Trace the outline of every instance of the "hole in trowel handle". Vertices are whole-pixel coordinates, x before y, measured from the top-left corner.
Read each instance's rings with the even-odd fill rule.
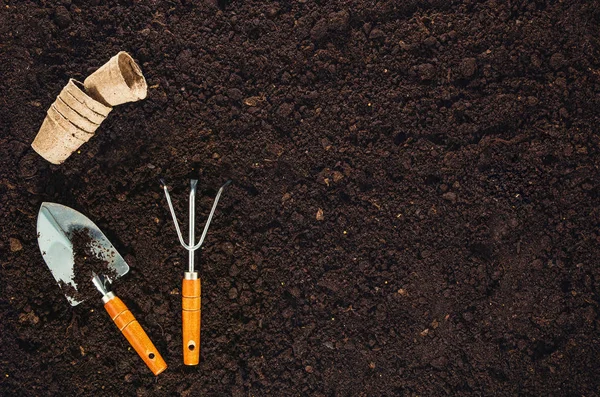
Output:
[[[154,359],[155,358],[155,354],[153,353],[151,353],[147,356],[151,359]]]
[[[193,343],[191,343],[188,345],[188,349],[191,351],[195,350],[195,344]]]

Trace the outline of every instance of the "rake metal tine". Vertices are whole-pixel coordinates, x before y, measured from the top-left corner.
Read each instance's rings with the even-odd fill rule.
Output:
[[[188,250],[190,250],[190,246],[189,246],[184,242],[183,238],[177,219],[173,205],[169,194],[167,185],[163,179],[161,179],[161,183],[162,183],[165,194],[172,218],[175,225],[176,231],[181,245]]]
[[[192,246],[192,250],[195,250],[199,248],[203,243],[207,233],[218,203],[221,195],[224,189],[230,184],[231,184],[231,180],[229,180],[220,188],[217,194],[210,213],[205,226],[203,232],[199,241],[193,248]]]
[[[195,221],[195,182],[198,180],[192,180],[192,190],[190,193],[190,202],[189,206],[190,210],[190,243],[189,245],[185,243],[179,226],[175,212],[165,181],[161,179],[161,180],[167,201],[177,233],[181,245],[188,251],[194,251],[201,247],[204,241],[222,193],[227,186],[231,184],[231,180],[227,181],[219,190],[216,196],[208,218],[199,241],[195,246],[190,246],[193,242],[194,232],[192,228]]]

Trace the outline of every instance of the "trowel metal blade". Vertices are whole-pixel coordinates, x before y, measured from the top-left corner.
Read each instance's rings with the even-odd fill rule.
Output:
[[[98,227],[88,218],[74,209],[59,204],[43,202],[38,213],[37,226],[38,242],[43,258],[60,287],[62,283],[78,288],[74,280],[74,250],[70,237],[75,230],[88,229],[92,240],[91,249],[97,257],[108,262],[108,266],[114,269],[117,278],[129,272],[129,266]],[[77,301],[65,293],[66,297],[73,307],[84,301]]]

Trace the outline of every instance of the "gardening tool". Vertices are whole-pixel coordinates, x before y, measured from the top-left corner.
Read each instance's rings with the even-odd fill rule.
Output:
[[[198,180],[191,180],[191,189],[189,197],[189,244],[185,244],[171,200],[166,183],[162,179],[161,181],[180,243],[189,253],[188,271],[184,273],[184,277],[182,285],[182,323],[183,345],[183,359],[185,365],[195,365],[199,364],[200,348],[201,306],[201,280],[195,270],[194,261],[195,251],[201,247],[203,243],[221,195],[225,187],[229,185],[231,181],[226,182],[219,190],[217,194],[199,242],[194,246],[195,234],[195,197]]]
[[[75,231],[85,230],[89,233],[90,241],[89,247],[93,255],[106,263],[108,268],[116,274],[116,279],[129,272],[129,267],[122,257],[96,225],[84,215],[68,207],[59,204],[43,202],[38,213],[37,227],[39,247],[46,263],[54,277],[64,291],[65,295],[72,306],[76,306],[84,300],[77,300],[67,293],[69,289],[78,290],[75,281],[75,270],[74,249],[71,237]],[[157,375],[166,369],[167,365],[141,326],[126,306],[114,293],[109,290],[109,286],[112,281],[107,275],[92,273],[90,275],[90,280],[102,295],[102,300],[106,310],[116,325],[152,372]]]

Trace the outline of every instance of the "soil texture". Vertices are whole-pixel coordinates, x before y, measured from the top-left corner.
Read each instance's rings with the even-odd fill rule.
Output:
[[[109,286],[111,281],[117,279],[117,273],[114,268],[110,266],[111,262],[107,259],[107,255],[114,254],[114,251],[109,251],[93,238],[91,231],[86,228],[71,231],[70,239],[73,245],[74,260],[73,271],[73,280],[78,289],[63,292],[77,301],[81,301],[102,296],[92,282],[93,278],[96,274],[105,286]]]
[[[0,395],[275,396],[588,396],[599,395],[600,184],[600,8],[597,1],[489,0],[250,1],[230,0],[5,0],[0,7],[0,364]],[[62,203],[84,213],[98,225],[132,268],[113,288],[142,325],[170,367],[155,378],[106,315],[99,296],[72,308],[45,265],[37,245],[36,219],[42,201]],[[48,163],[29,148],[49,107],[70,77],[81,81],[122,49],[137,60],[149,85],[148,99],[115,107],[91,140],[59,167]],[[223,194],[202,250],[195,257],[202,280],[202,341],[200,366],[187,367],[182,364],[181,287],[188,252],[179,245],[159,179],[166,179],[185,236],[187,229],[189,178],[198,179],[197,230],[201,230],[219,186],[229,179],[234,182]]]

